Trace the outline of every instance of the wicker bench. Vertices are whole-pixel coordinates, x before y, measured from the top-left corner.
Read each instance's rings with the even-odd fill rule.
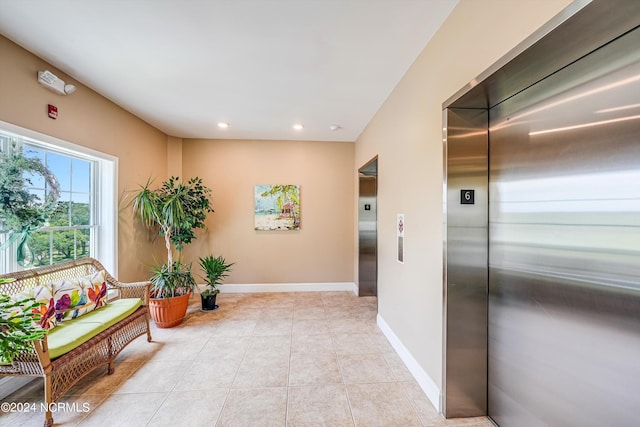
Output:
[[[19,355],[12,366],[0,366],[0,377],[9,376],[37,376],[44,377],[44,398],[47,408],[44,425],[50,427],[53,423],[51,408],[74,384],[98,367],[108,365],[108,374],[114,373],[114,358],[134,339],[146,333],[148,341],[151,341],[147,306],[150,282],[122,283],[106,272],[107,288],[119,295],[114,299],[141,298],[142,305],[126,317],[69,351],[52,359],[50,354],[46,335],[43,340],[33,341],[32,351]],[[0,293],[15,294],[38,285],[51,283],[62,280],[76,278],[96,273],[105,268],[96,260],[91,258],[80,259],[0,276],[4,278],[15,278],[15,282],[0,284]]]

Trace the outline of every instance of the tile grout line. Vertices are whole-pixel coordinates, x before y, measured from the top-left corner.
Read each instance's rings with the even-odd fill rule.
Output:
[[[247,346],[243,353],[241,360],[236,369],[235,374],[231,383],[227,389],[226,395],[222,404],[217,418],[214,426],[218,426],[221,421],[224,410],[227,405],[231,391],[239,373],[242,364],[251,344],[250,340]]]
[[[354,415],[353,407],[351,399],[349,392],[340,360],[337,349],[335,343],[335,335],[329,326],[329,333],[331,340],[331,345],[332,345],[338,367],[342,380],[342,386],[343,386],[349,409],[351,420],[354,427],[357,427],[356,421]],[[323,298],[323,307],[325,306],[324,301],[324,295]],[[329,320],[327,317],[327,323]],[[326,310],[325,315],[326,317]]]
[[[289,425],[289,418],[288,414],[289,408],[290,390],[291,370],[291,362],[293,339],[293,325],[295,314],[295,300],[294,300],[291,312],[291,328],[289,338],[289,348],[288,367],[287,372],[286,391],[285,408],[284,419],[285,427]]]
[[[193,360],[191,360],[189,365],[187,368],[167,393],[165,397],[146,423],[145,426],[150,427],[150,424],[153,419],[160,410],[176,387],[185,376],[189,370],[193,365],[197,359],[197,357],[202,351],[211,338],[209,337],[196,356]],[[175,336],[175,330],[173,334]]]

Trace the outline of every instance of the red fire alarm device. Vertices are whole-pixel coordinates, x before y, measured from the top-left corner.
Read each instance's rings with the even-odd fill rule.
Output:
[[[49,104],[48,105],[48,116],[53,119],[56,119],[58,115],[58,110],[56,106]]]

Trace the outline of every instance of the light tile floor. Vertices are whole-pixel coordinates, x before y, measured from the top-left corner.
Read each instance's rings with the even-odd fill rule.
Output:
[[[106,376],[106,368],[100,368],[79,382],[63,399],[59,411],[54,414],[55,426],[211,426],[230,427],[359,426],[404,427],[445,426],[492,427],[492,423],[484,417],[446,420],[435,410],[400,359],[376,325],[377,300],[373,297],[357,297],[348,292],[306,292],[292,293],[219,294],[219,310],[201,313],[199,299],[192,298],[187,317],[180,326],[169,329],[152,328],[153,343],[148,343],[144,337],[137,338],[117,357],[115,374]],[[37,408],[32,412],[0,413],[0,426],[41,426],[44,415]],[[38,379],[3,401],[8,402],[33,403],[39,405],[43,397],[42,381]]]

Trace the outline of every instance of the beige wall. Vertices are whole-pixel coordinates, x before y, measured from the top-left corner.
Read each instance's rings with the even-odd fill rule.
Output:
[[[114,156],[119,159],[118,194],[121,198],[119,216],[118,274],[122,280],[140,280],[148,278],[147,266],[155,264],[154,258],[165,259],[161,242],[151,243],[153,236],[142,228],[135,226],[124,196],[152,177],[155,187],[170,175],[189,176],[199,175],[213,188],[215,213],[208,218],[208,229],[193,246],[185,251],[186,258],[196,259],[202,253],[223,254],[238,263],[228,283],[274,283],[353,282],[353,167],[353,143],[340,143],[264,141],[187,141],[164,134],[0,35],[0,120]],[[301,185],[302,211],[302,229],[294,232],[273,233],[253,231],[253,185],[262,183],[293,183]],[[68,96],[60,96],[41,87],[36,81],[37,71],[48,69],[67,82],[75,84],[79,90]],[[57,121],[47,117],[46,104],[55,104],[60,112]]]
[[[354,224],[353,202],[354,190],[352,179],[354,160],[354,144],[342,142],[219,140],[183,140],[183,169],[190,177],[198,176],[212,189],[214,213],[207,218],[208,232],[185,250],[185,260],[192,261],[205,254],[223,255],[227,260],[236,262],[233,271],[225,283],[236,284],[353,282]],[[259,184],[299,184],[301,189],[301,229],[296,231],[254,231],[254,186]]]
[[[378,154],[378,172],[379,314],[440,390],[442,386],[442,308],[443,298],[442,275],[442,173],[442,103],[570,3],[570,0],[461,0],[439,31],[423,51],[356,142],[355,154],[356,168]],[[396,262],[396,238],[395,225],[397,213],[405,213],[405,264]]]
[[[167,138],[164,134],[63,73],[0,35],[0,120],[6,122],[114,156],[119,159],[118,194],[135,189],[139,183],[143,183],[151,176],[164,179],[167,173]],[[118,243],[119,275],[122,280],[137,280],[149,277],[144,265],[152,262],[149,239],[146,233],[134,232],[130,212],[120,212]],[[48,69],[67,82],[75,84],[78,88],[76,92],[67,96],[58,95],[37,84],[37,71]],[[47,103],[58,106],[58,118],[54,120],[47,117]]]
[[[167,176],[173,176],[182,177],[182,138],[168,136],[167,141]]]

